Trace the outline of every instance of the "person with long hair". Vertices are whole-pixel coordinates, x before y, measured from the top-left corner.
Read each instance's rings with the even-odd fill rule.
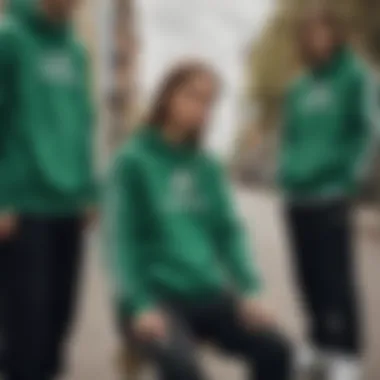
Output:
[[[229,192],[227,179],[219,163],[202,149],[202,137],[206,129],[207,120],[219,90],[219,80],[211,68],[200,62],[189,62],[180,65],[167,76],[159,89],[148,120],[129,140],[116,155],[107,192],[106,224],[108,231],[116,290],[116,297],[120,304],[120,318],[123,332],[131,346],[156,363],[161,380],[195,380],[206,379],[197,360],[196,340],[206,339],[230,353],[242,357],[251,370],[250,379],[265,380],[290,380],[291,352],[288,341],[278,332],[270,315],[264,308],[260,299],[261,280],[257,271],[251,264],[250,253]]]
[[[321,370],[329,380],[356,380],[360,378],[360,362],[362,349],[353,246],[352,211],[353,199],[358,190],[368,154],[371,126],[371,84],[369,80],[369,71],[347,44],[345,30],[339,19],[331,10],[321,8],[309,10],[303,14],[298,29],[297,40],[301,57],[307,69],[290,86],[286,93],[279,167],[279,179],[285,196],[285,214],[293,249],[293,260],[298,283],[309,321],[309,344],[301,351],[300,360],[308,370]]]

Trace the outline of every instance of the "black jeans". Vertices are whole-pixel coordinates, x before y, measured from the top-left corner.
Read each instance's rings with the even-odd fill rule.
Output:
[[[2,374],[5,369],[5,352],[4,329],[4,304],[5,302],[4,291],[6,283],[6,278],[3,267],[4,261],[5,256],[10,254],[11,242],[12,241],[6,240],[0,242],[0,373]]]
[[[76,293],[81,257],[81,221],[79,217],[55,218],[32,216],[25,216],[20,218],[16,234],[9,242],[3,243],[0,255],[2,314],[2,329],[4,348],[4,368],[7,380],[46,380],[54,378],[59,372],[61,364],[61,353],[73,312],[74,301]]]
[[[356,279],[352,239],[353,235],[351,223],[351,208],[349,202],[342,200],[310,205],[303,205],[289,204],[286,211],[286,215],[290,237],[293,244],[293,261],[297,280],[306,309],[309,313],[310,329],[310,337],[316,346],[322,349],[329,349],[351,354],[359,354],[361,343],[357,308]]]
[[[128,342],[141,349],[142,353],[152,360],[158,370],[160,380],[204,380],[205,376],[199,366],[196,353],[197,349],[196,340],[204,339],[227,352],[243,359],[250,369],[249,379],[262,380],[291,380],[291,349],[287,340],[280,334],[275,331],[250,330],[242,326],[236,313],[237,308],[234,298],[228,295],[224,295],[211,302],[187,305],[179,302],[169,303],[165,310],[169,317],[169,329],[167,338],[163,341],[140,342],[133,335],[132,331],[127,331]]]

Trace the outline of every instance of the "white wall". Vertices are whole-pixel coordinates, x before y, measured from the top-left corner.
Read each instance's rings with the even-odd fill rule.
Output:
[[[241,99],[243,58],[245,50],[250,40],[261,31],[274,7],[274,0],[136,0],[141,40],[140,80],[142,96],[147,101],[163,72],[177,60],[187,57],[203,57],[216,66],[225,81],[225,90],[221,101],[216,111],[215,119],[212,125],[208,142],[210,147],[223,157],[227,157],[231,152],[239,123],[239,104]]]

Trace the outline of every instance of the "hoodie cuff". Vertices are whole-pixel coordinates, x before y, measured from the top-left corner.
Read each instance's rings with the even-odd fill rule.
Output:
[[[255,297],[260,295],[261,294],[262,294],[264,288],[262,280],[258,277],[248,281],[243,284],[240,284],[239,289],[239,293],[245,298]]]
[[[125,309],[128,314],[135,318],[144,313],[150,310],[151,310],[155,309],[156,305],[154,301],[149,298],[145,297],[138,300],[127,300],[125,303]]]

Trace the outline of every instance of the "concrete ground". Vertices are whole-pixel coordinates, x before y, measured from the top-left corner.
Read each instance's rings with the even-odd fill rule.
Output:
[[[107,289],[104,272],[101,268],[101,260],[97,250],[96,236],[89,240],[89,252],[82,292],[82,300],[78,319],[69,352],[69,371],[64,380],[108,380],[117,379],[115,360],[117,340],[114,334],[110,302],[107,296]],[[298,340],[302,335],[304,320],[302,311],[297,300],[297,292],[292,282],[291,270],[287,258],[287,241],[281,221],[281,209],[278,200],[272,196],[261,193],[246,192],[242,190],[238,192],[238,197],[245,220],[251,233],[254,237],[258,260],[266,277],[268,300],[275,309],[280,322],[293,339]],[[367,367],[367,380],[380,379],[380,363],[378,359],[380,351],[380,330],[378,326],[380,319],[380,240],[376,242],[368,238],[365,233],[358,232],[358,265],[363,301],[363,306],[368,349]],[[238,380],[243,369],[237,362],[216,355],[212,352],[204,352],[204,364],[212,379],[229,380]]]

